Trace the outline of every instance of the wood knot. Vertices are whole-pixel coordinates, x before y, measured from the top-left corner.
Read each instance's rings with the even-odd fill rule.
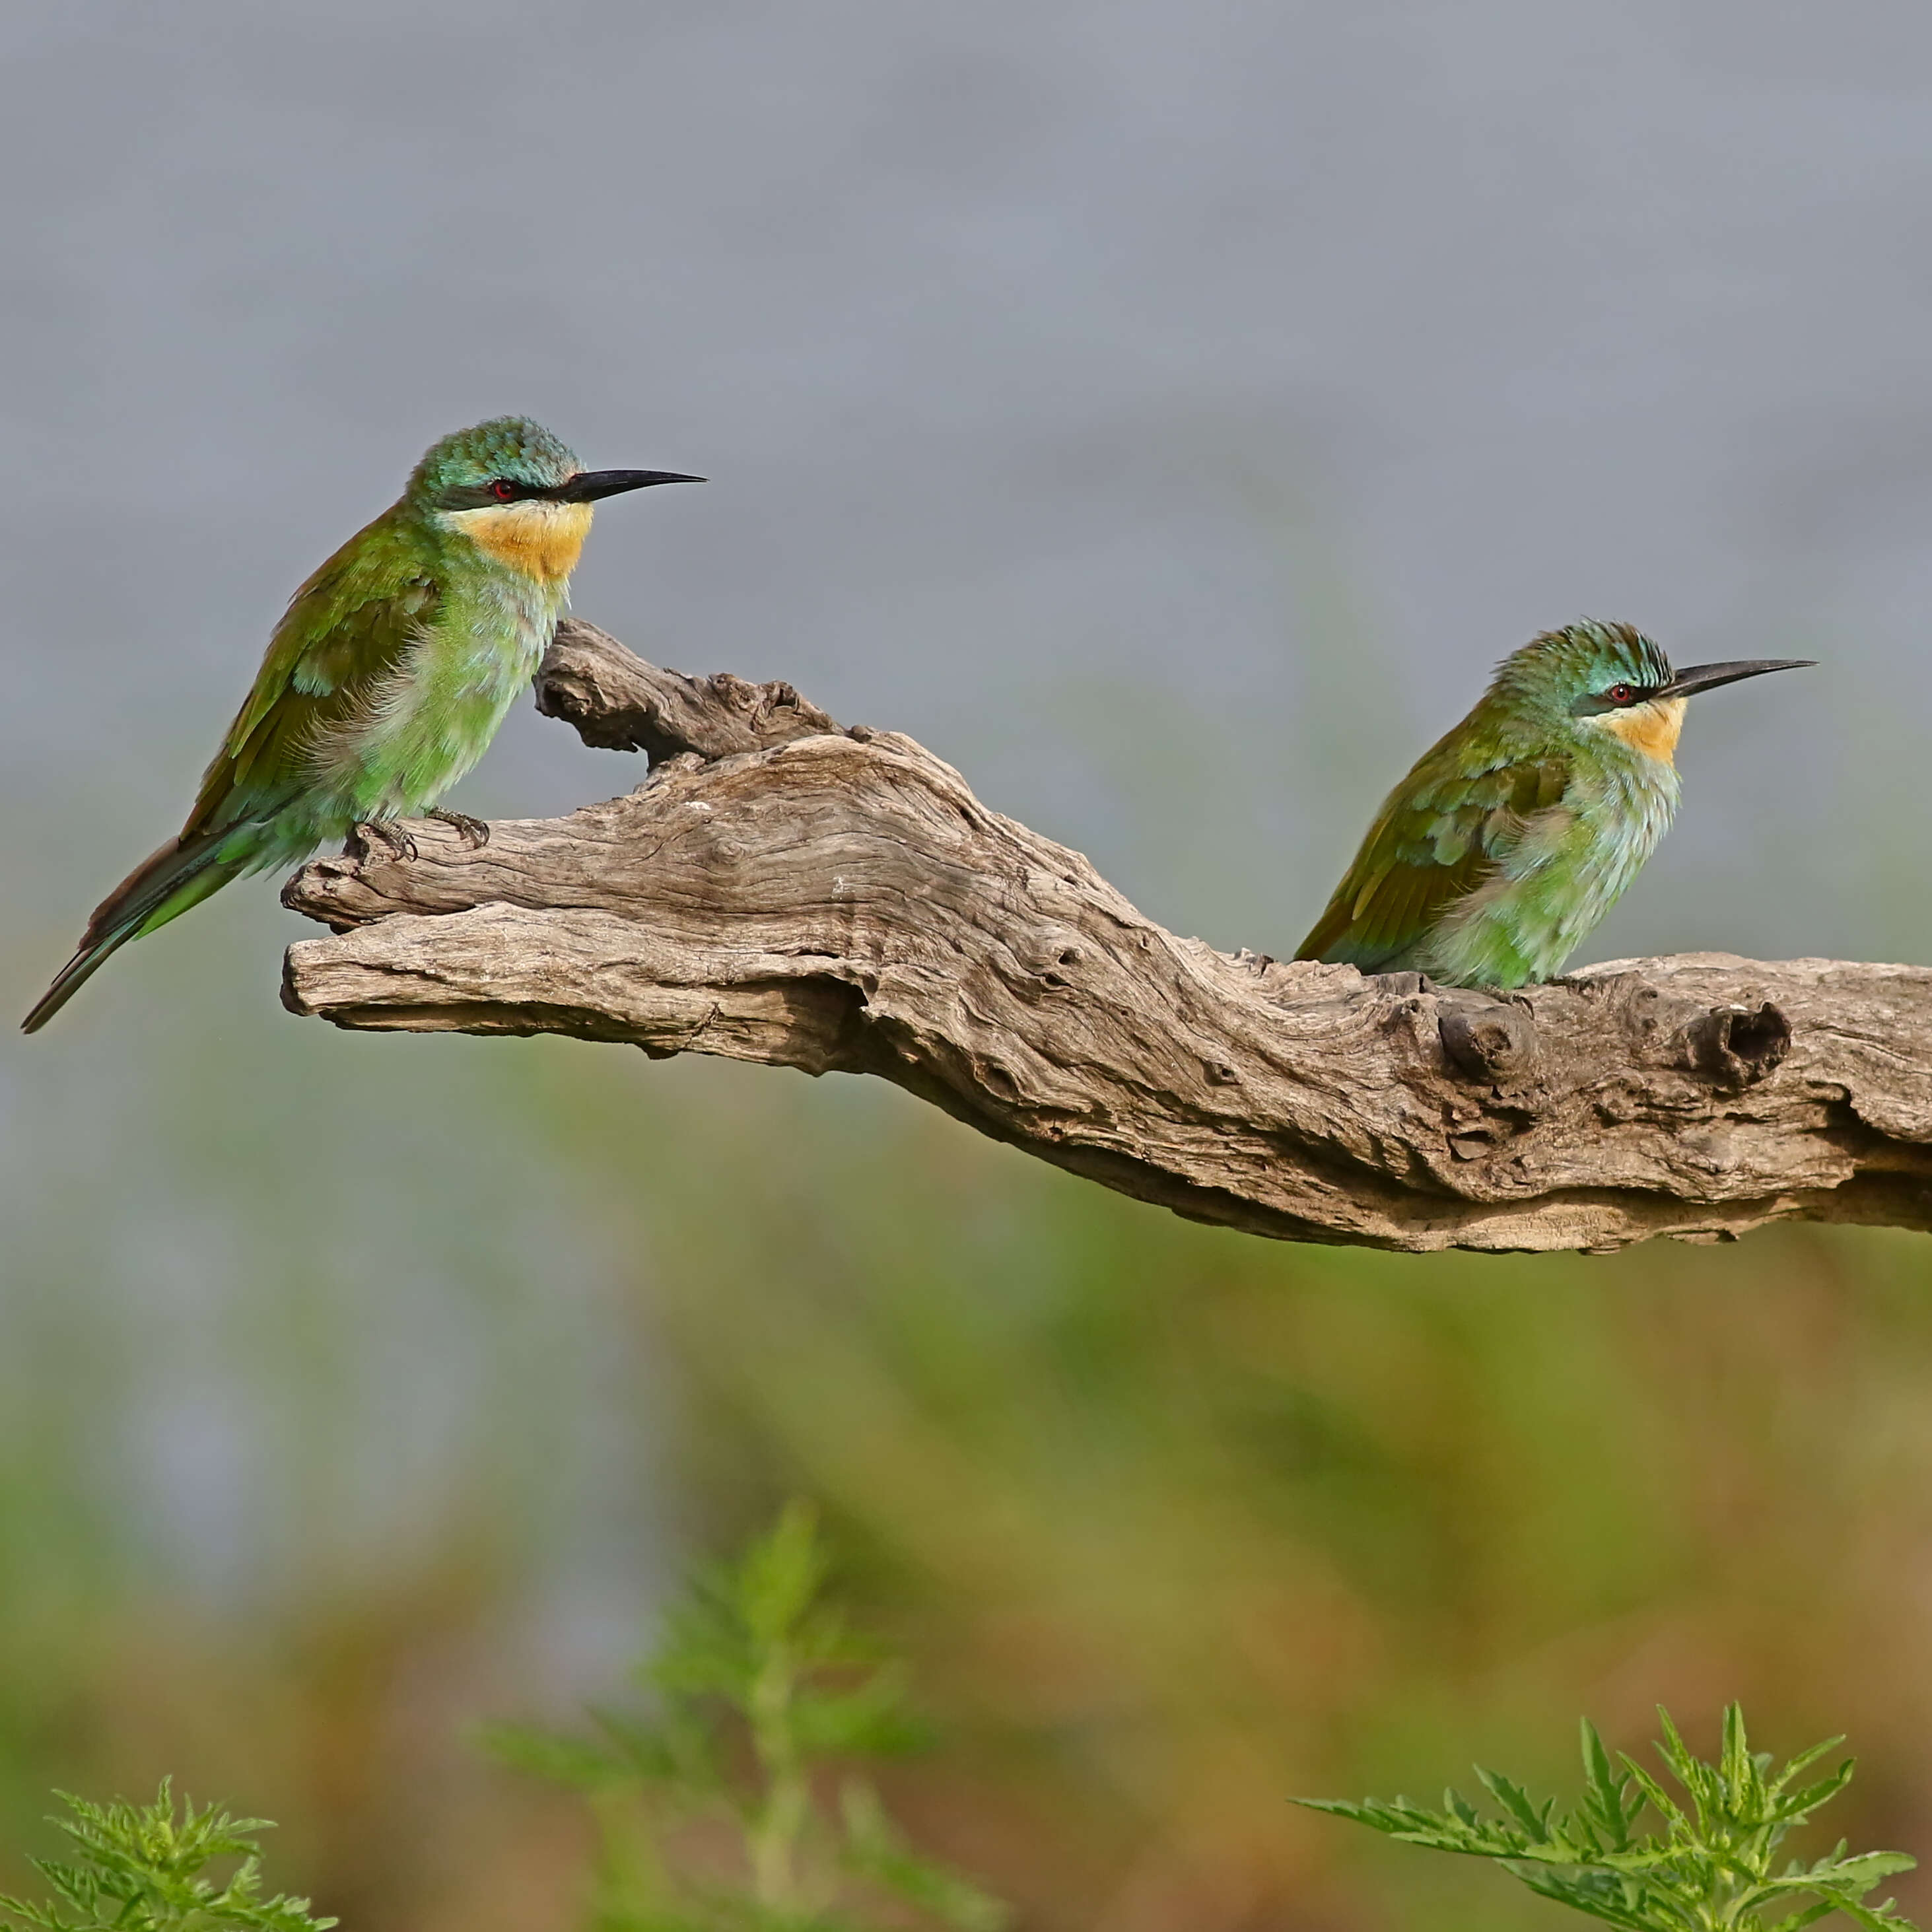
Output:
[[[1779,1008],[1768,1000],[1754,1005],[1732,1005],[1711,1008],[1685,1024],[1682,1036],[1690,1064],[1723,1086],[1739,1091],[1766,1079],[1788,1056],[1793,1036],[1790,1023]]]
[[[364,922],[380,904],[363,880],[361,866],[356,860],[345,855],[322,857],[305,864],[285,883],[280,896],[284,907],[328,925],[337,934],[349,932]]]
[[[1417,971],[1405,970],[1372,976],[1377,983],[1378,989],[1396,998],[1411,998],[1436,992],[1436,988],[1426,975]]]
[[[1444,1049],[1450,1062],[1465,1074],[1494,1085],[1519,1078],[1534,1064],[1539,1050],[1534,1018],[1525,1006],[1497,1002],[1475,1006],[1462,1004],[1444,1005],[1438,1016],[1438,1031]]]
[[[1062,989],[1072,986],[1088,956],[1088,949],[1076,933],[1068,928],[1048,928],[1034,934],[1030,944],[1015,947],[1016,956],[1025,970],[1046,986]]]

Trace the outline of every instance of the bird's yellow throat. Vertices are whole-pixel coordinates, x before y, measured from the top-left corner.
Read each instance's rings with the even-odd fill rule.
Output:
[[[1661,763],[1672,764],[1688,701],[1683,698],[1654,699],[1626,710],[1603,714],[1604,728],[1640,751]]]
[[[445,513],[448,525],[461,531],[492,558],[544,584],[554,584],[568,577],[574,566],[592,520],[592,504],[531,501]]]

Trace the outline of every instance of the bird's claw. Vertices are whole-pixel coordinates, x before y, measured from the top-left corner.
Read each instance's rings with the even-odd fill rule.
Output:
[[[353,828],[356,837],[366,848],[377,844],[386,848],[391,858],[415,860],[419,854],[413,837],[397,820],[360,820]]]
[[[466,845],[472,850],[479,849],[488,843],[490,834],[488,823],[468,814],[443,808],[430,808],[423,815],[449,826],[457,832]]]

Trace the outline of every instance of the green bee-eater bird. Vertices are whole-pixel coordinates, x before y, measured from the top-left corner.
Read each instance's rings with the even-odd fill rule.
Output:
[[[1696,692],[1814,661],[1738,661],[1673,670],[1660,646],[1629,626],[1585,620],[1540,636],[1504,659],[1476,707],[1424,755],[1387,800],[1346,874],[1297,957],[1354,964],[1366,973],[1418,970],[1448,985],[1511,988],[1550,978],[1615,904],[1670,826],[1680,786],[1672,760],[1688,698]]]
[[[424,454],[399,500],[345,544],[298,588],[273,634],[254,687],[208,770],[182,831],[134,872],[94,912],[75,955],[22,1023],[29,1033],[44,1025],[114,950],[168,922],[244,872],[290,866],[361,824],[386,831],[400,817],[424,814],[443,818],[477,844],[488,836],[479,821],[431,808],[481,758],[549,644],[598,500],[648,485],[702,479],[656,470],[586,471],[557,437],[530,420],[506,416],[447,436]]]

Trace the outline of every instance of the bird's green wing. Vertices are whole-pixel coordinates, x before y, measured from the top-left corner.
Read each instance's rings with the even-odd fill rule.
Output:
[[[1561,755],[1514,760],[1502,755],[1472,773],[1454,770],[1468,757],[1438,747],[1388,801],[1321,918],[1299,950],[1298,958],[1354,964],[1368,971],[1398,970],[1448,907],[1484,883],[1528,818],[1559,802],[1570,778],[1569,760]]]
[[[320,736],[357,714],[374,688],[413,651],[442,596],[424,546],[410,542],[407,532],[388,527],[393,512],[350,540],[298,590],[271,640],[256,682],[207,772],[182,837],[275,811],[313,780],[312,758]]]

